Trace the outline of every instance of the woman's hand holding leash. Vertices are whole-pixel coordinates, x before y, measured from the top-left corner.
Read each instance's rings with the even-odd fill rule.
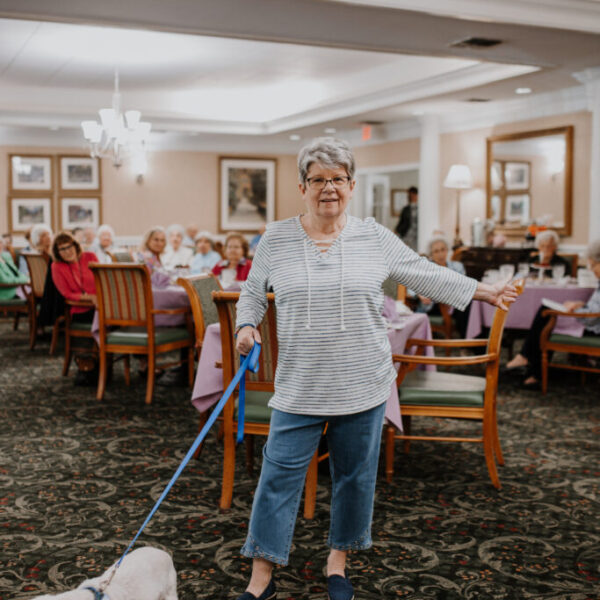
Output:
[[[255,342],[262,343],[261,336],[257,329],[251,326],[243,326],[237,333],[237,337],[236,348],[239,353],[244,356],[249,354],[253,347]]]

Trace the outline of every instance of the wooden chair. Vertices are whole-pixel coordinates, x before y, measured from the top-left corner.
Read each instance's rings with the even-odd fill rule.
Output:
[[[67,377],[69,370],[73,353],[79,351],[90,351],[90,346],[78,346],[74,345],[73,340],[87,339],[92,341],[91,347],[95,346],[95,339],[92,333],[92,324],[72,321],[70,308],[73,306],[82,307],[90,309],[94,307],[93,303],[89,301],[78,301],[78,302],[66,300],[66,304],[64,320],[65,346],[65,355],[63,365],[62,375]]]
[[[91,263],[90,268],[94,274],[98,302],[99,326],[99,376],[97,394],[97,399],[101,400],[105,392],[109,354],[135,354],[147,356],[148,363],[146,396],[145,400],[146,404],[152,403],[157,355],[173,351],[187,348],[188,380],[192,385],[194,370],[194,342],[190,324],[186,327],[155,327],[154,316],[158,314],[185,314],[190,312],[188,308],[162,309],[154,309],[151,284],[149,271],[145,265],[129,264],[105,264]],[[183,360],[160,365],[163,368],[182,364]]]
[[[130,263],[135,262],[130,252],[126,250],[120,250],[122,251],[107,252],[111,259],[113,263]]]
[[[428,340],[408,339],[407,347],[416,346],[421,353],[427,345],[442,348],[470,348],[487,346],[486,354],[466,357],[428,357],[420,355],[393,355],[394,363],[401,363],[397,379],[404,430],[403,434],[398,433],[393,425],[386,426],[386,479],[391,482],[393,476],[395,440],[405,440],[404,449],[408,453],[411,440],[422,440],[482,443],[489,475],[494,487],[501,488],[495,463],[504,464],[498,433],[496,411],[498,376],[501,342],[504,326],[508,312],[496,309],[488,340]],[[414,416],[476,420],[482,422],[482,435],[478,437],[411,435],[411,418]],[[485,378],[444,372],[415,371],[417,365],[430,364],[443,366],[486,365]],[[517,289],[522,292],[522,283]]]
[[[388,278],[383,282],[382,287],[385,295],[395,300],[400,300],[404,302],[406,301],[407,291],[406,286],[398,283],[392,279]]]
[[[452,335],[454,327],[452,316],[451,308],[448,304],[439,303],[440,315],[428,315],[431,327],[432,333],[437,333],[441,335],[443,339],[452,339]]]
[[[274,294],[267,294],[268,309],[262,322],[258,327],[262,341],[259,373],[248,373],[246,380],[245,429],[247,454],[252,455],[252,435],[268,436],[271,411],[267,404],[274,391],[274,378],[277,364],[278,350]],[[239,292],[213,292],[212,296],[217,307],[221,329],[223,380],[224,390],[229,384],[240,366],[240,357],[235,348],[234,332],[236,316],[236,304],[239,298]],[[224,433],[224,448],[222,493],[220,503],[220,510],[227,510],[231,507],[234,481],[237,422],[237,393],[226,404],[223,411]],[[327,454],[319,457],[316,450],[307,472],[305,488],[304,518],[313,519],[316,500],[316,493],[318,462],[327,458]]]
[[[37,337],[39,312],[39,306],[43,296],[46,278],[49,266],[49,257],[44,254],[29,252],[23,252],[29,271],[30,285],[30,292],[28,296],[29,318],[30,335],[29,339],[30,343],[30,349],[33,350],[35,346]],[[61,326],[57,323],[55,327]]]
[[[0,314],[14,317],[13,326],[13,331],[18,329],[19,320],[21,315],[28,315],[29,311],[29,305],[28,300],[19,297],[15,297],[10,299],[0,300]],[[20,287],[24,290],[24,284],[20,284],[0,283],[0,288],[11,288]]]
[[[571,277],[577,277],[578,261],[579,257],[578,254],[560,253],[556,253],[560,256],[567,260],[570,264],[570,269]]]
[[[540,338],[540,344],[542,356],[542,393],[546,395],[548,384],[548,367],[595,373],[600,373],[600,368],[590,365],[549,362],[549,352],[561,352],[578,355],[588,358],[600,358],[600,336],[589,335],[579,338],[567,335],[552,333],[558,316],[578,319],[585,318],[600,318],[600,313],[575,313],[550,310],[545,310],[542,314],[551,318],[542,331]]]

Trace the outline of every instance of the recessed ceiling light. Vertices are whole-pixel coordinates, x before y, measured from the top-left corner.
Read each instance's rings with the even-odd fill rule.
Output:
[[[293,141],[299,141],[301,138],[301,136],[297,134],[291,134],[289,137],[290,140]]]
[[[336,132],[336,128],[330,127],[326,128],[324,130],[325,135],[326,134],[335,134]]]
[[[528,87],[520,87],[515,89],[515,93],[518,94],[522,95],[523,94],[528,94],[532,92],[532,89]]]

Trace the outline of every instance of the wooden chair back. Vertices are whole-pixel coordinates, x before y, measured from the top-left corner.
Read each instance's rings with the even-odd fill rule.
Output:
[[[24,252],[23,255],[25,258],[28,268],[32,293],[35,298],[42,298],[44,290],[47,273],[49,266],[49,258],[47,255],[33,252]]]
[[[385,295],[395,300],[400,300],[404,302],[406,300],[407,290],[405,285],[399,284],[390,277],[383,282],[382,287]]]
[[[107,252],[111,259],[113,263],[128,263],[135,262],[130,252],[126,250],[120,250],[122,251]]]
[[[558,253],[558,255],[562,257],[568,261],[570,265],[570,272],[572,277],[577,277],[578,261],[579,258],[578,254]]]
[[[191,305],[197,344],[201,345],[205,332],[207,326],[219,321],[217,309],[212,297],[212,292],[223,290],[219,281],[213,274],[203,274],[177,278],[177,283],[185,289],[188,295]]]
[[[262,341],[258,373],[248,373],[246,377],[246,386],[247,390],[268,391],[273,391],[278,352],[278,345],[276,331],[276,318],[274,294],[267,294],[268,307],[264,317],[258,328]],[[236,317],[236,306],[240,292],[213,292],[212,297],[217,308],[221,330],[223,371],[224,386],[227,386],[239,368],[240,364],[240,357],[235,348],[235,340],[234,336]]]

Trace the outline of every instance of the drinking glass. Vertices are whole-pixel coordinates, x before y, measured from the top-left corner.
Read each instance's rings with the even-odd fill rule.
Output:
[[[556,265],[552,267],[552,277],[554,281],[560,281],[564,275],[565,273],[565,266],[563,265]]]
[[[530,264],[526,262],[520,262],[522,263],[518,263],[518,274],[520,277],[527,278],[529,274],[530,270]]]
[[[499,279],[503,280],[507,280],[512,278],[515,272],[515,268],[513,264],[504,264],[499,267],[499,275],[500,275]]]

